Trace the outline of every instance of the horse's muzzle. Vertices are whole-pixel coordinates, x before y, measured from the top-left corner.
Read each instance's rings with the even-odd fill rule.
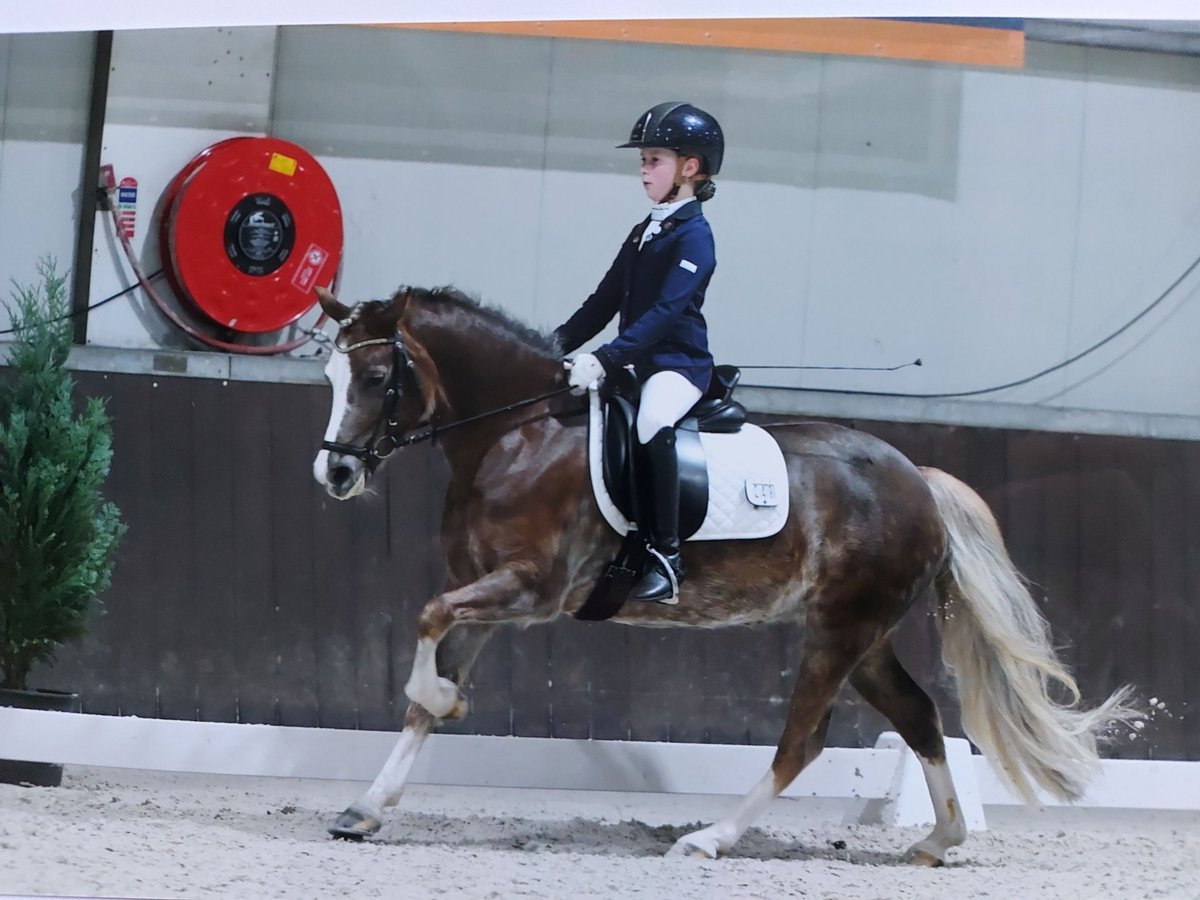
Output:
[[[323,482],[328,494],[338,500],[350,499],[364,491],[369,468],[360,460],[351,456],[330,452],[327,457]]]

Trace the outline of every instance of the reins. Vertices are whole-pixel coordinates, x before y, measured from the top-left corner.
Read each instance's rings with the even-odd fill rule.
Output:
[[[393,348],[393,364],[392,383],[388,389],[380,415],[373,425],[367,444],[357,445],[325,440],[321,449],[355,457],[372,468],[396,450],[426,441],[436,443],[440,436],[457,428],[522,409],[546,401],[569,391],[569,385],[440,426],[430,422],[424,430],[397,437],[392,431],[400,426],[393,416],[402,390],[401,380],[405,372],[415,372],[415,366],[404,344],[402,335],[398,330],[393,337],[368,339],[343,347],[336,338],[330,343],[335,351],[346,354],[365,346],[391,344]],[[376,439],[375,435],[382,423],[385,432]]]
[[[534,405],[562,394],[570,390],[569,385],[549,392],[515,402],[506,406],[455,421],[440,427],[432,424],[424,431],[411,434],[399,440],[394,439],[396,449],[429,440],[435,443],[440,435],[459,427]],[[538,419],[537,418],[517,423],[516,427]]]

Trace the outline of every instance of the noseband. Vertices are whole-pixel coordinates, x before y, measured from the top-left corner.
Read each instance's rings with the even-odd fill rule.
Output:
[[[403,439],[395,436],[400,424],[395,420],[396,408],[400,397],[405,373],[413,373],[415,382],[415,365],[404,344],[402,335],[398,330],[392,337],[368,339],[344,347],[336,339],[331,343],[335,351],[347,354],[364,346],[392,344],[392,381],[385,395],[380,414],[373,425],[367,441],[363,446],[325,440],[321,445],[323,449],[360,459],[372,472],[381,460],[400,447],[416,441],[412,439]]]

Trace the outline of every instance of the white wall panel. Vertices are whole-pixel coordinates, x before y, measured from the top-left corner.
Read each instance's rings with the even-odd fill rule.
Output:
[[[530,38],[503,38],[362,28],[297,28],[281,30],[278,59],[279,77],[272,121],[273,134],[299,142],[316,154],[440,164],[468,164],[490,167],[539,169],[543,166],[551,42]],[[465,188],[446,195],[443,202],[460,205],[472,198]]]
[[[349,301],[388,297],[401,284],[430,286],[450,284],[493,305],[500,305],[526,320],[531,317],[536,272],[534,261],[539,224],[537,199],[541,175],[531,170],[494,170],[462,165],[441,165],[327,158],[323,161],[338,190],[346,226],[346,246],[340,294]],[[479,197],[476,203],[447,202],[448,197],[462,197],[466,192]]]
[[[959,135],[961,71],[913,65],[890,73],[874,62],[829,58],[822,77],[815,189],[796,204],[801,216],[809,210],[811,227],[808,315],[788,362],[805,365],[889,366],[936,353],[920,311],[952,289],[954,252],[926,253],[930,244],[953,249],[955,176]],[[914,375],[908,372],[889,375],[811,372],[801,375],[777,374],[776,383],[895,390]]]
[[[1093,49],[1087,52],[1084,148],[1079,177],[1082,184],[1073,304],[1068,346],[1072,354],[1111,333],[1159,296],[1200,254],[1200,186],[1193,176],[1200,139],[1200,59]],[[1200,414],[1200,394],[1196,392],[1200,363],[1193,348],[1200,321],[1200,281],[1191,278],[1170,299],[1128,333],[1070,370],[1067,383],[1076,387],[1052,398],[1054,403],[1092,408]]]
[[[1083,152],[1083,52],[1073,48],[1056,48],[1044,69],[1040,46],[1031,47],[1026,70],[1011,78],[987,72],[968,72],[964,75],[963,122],[954,226],[957,294],[939,294],[942,306],[929,310],[943,341],[943,351],[931,359],[926,390],[970,390],[1013,381],[1061,361],[1066,354],[1079,200],[1078,164]],[[992,395],[993,399],[1021,400],[1061,384],[1061,376],[1049,376],[1033,385]]]
[[[65,274],[72,268],[78,221],[79,188],[94,43],[91,34],[66,34],[0,36],[0,302],[0,331],[9,328],[9,316],[3,304],[10,301],[12,281],[27,285],[36,284],[39,259],[54,257],[59,274]]]

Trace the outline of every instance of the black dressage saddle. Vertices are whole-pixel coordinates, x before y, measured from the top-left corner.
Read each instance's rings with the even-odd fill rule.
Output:
[[[575,615],[582,620],[608,619],[620,609],[646,560],[645,518],[639,511],[649,508],[650,479],[638,476],[645,466],[643,447],[637,442],[636,425],[639,384],[631,372],[625,371],[621,376],[607,380],[602,391],[603,433],[600,441],[604,484],[612,501],[625,518],[638,526],[627,535],[619,554],[605,570],[588,600]],[[737,366],[715,366],[709,390],[676,426],[676,447],[680,485],[680,540],[685,540],[699,530],[707,517],[709,496],[708,466],[699,433],[735,433],[747,422],[746,410],[731,397],[741,375]]]
[[[680,539],[686,539],[699,530],[708,514],[708,475],[706,458],[699,436],[701,432],[736,433],[746,421],[746,410],[731,396],[741,376],[738,368],[726,365],[715,367],[709,390],[676,426],[676,449],[679,466],[680,490]],[[643,449],[636,439],[636,422],[639,385],[630,373],[628,378],[618,378],[607,392],[603,410],[602,469],[605,485],[614,503],[626,519],[643,527],[643,517],[638,513],[646,507],[642,496],[648,489],[647,479],[638,477],[640,467],[645,465],[642,459]]]

